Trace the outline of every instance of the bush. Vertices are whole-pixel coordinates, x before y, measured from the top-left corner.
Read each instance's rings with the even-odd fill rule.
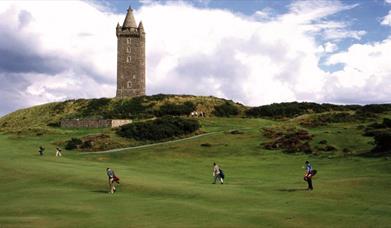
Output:
[[[111,99],[107,98],[102,98],[98,99],[93,99],[89,100],[88,104],[81,109],[81,113],[82,117],[101,116],[106,114],[108,108],[107,108],[110,103]]]
[[[197,120],[191,119],[182,119],[184,118],[166,116],[166,117],[161,118],[151,121],[142,122],[134,123],[122,126],[117,129],[117,134],[123,137],[136,139],[137,140],[160,140],[174,137],[189,134],[194,132],[199,129],[200,126]]]
[[[314,116],[311,118],[305,119],[299,124],[306,127],[314,127],[323,126],[332,123],[348,122],[352,122],[356,120],[354,115],[351,114],[346,112],[341,112],[337,113],[329,113],[321,114]]]
[[[147,107],[143,105],[142,101],[143,101],[142,97],[136,97],[129,100],[121,100],[118,102],[114,104],[113,110],[109,114],[111,118],[117,118],[121,119],[136,118],[142,116],[146,114],[145,112],[147,108]]]
[[[374,136],[378,133],[376,132],[380,132],[385,130],[383,129],[387,129],[391,128],[391,119],[385,118],[384,118],[382,123],[373,123],[367,126],[364,130],[364,136]]]
[[[52,127],[60,127],[61,126],[61,122],[57,121],[55,122],[51,122],[47,124],[47,126]]]
[[[373,152],[382,153],[390,153],[391,151],[391,130],[385,130],[383,131],[379,131],[374,137],[376,147],[372,150]]]
[[[391,111],[391,104],[369,104],[371,105],[366,105],[362,107],[360,111],[362,112],[373,113],[383,113],[389,111]]]
[[[285,102],[283,103],[277,103],[256,107],[251,108],[246,111],[246,115],[249,117],[270,117],[277,118],[288,117],[292,117],[308,113],[320,113],[330,111],[345,111],[353,109],[355,110],[358,108],[355,106],[345,106],[330,104],[324,103],[326,104],[320,104],[309,102]]]
[[[188,115],[195,109],[195,105],[191,102],[188,101],[183,104],[170,104],[170,103],[162,105],[158,111],[156,112],[156,116],[160,116],[171,115],[175,116]]]
[[[286,129],[268,128],[263,128],[263,135],[271,140],[262,144],[263,148],[271,150],[276,149],[281,149],[287,153],[293,153],[298,152],[311,153],[312,151],[309,142],[312,140],[313,136],[306,131],[302,129],[290,128]]]
[[[239,114],[239,109],[235,106],[232,104],[228,102],[225,102],[224,104],[217,106],[214,107],[214,109],[213,114],[220,117],[225,117],[234,116]]]
[[[82,145],[82,140],[81,140],[77,138],[71,138],[71,140],[66,141],[65,145],[65,149],[67,150],[71,150],[76,149],[81,145]]]

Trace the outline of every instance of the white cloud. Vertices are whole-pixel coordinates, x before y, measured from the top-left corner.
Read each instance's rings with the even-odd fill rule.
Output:
[[[325,99],[344,102],[352,102],[352,101],[365,103],[384,102],[391,102],[391,66],[389,63],[389,59],[391,59],[391,37],[383,41],[370,44],[356,44],[350,47],[347,51],[332,55],[327,62],[329,64],[343,64],[344,66],[342,70],[332,73],[329,78],[328,89],[328,93],[325,93]]]
[[[319,46],[318,48],[318,52],[323,53],[321,52],[328,53],[332,53],[338,50],[338,46],[335,43],[328,42],[324,43],[325,44]]]
[[[353,94],[360,94],[363,99],[374,91],[381,91],[382,82],[390,81],[387,66],[379,65],[387,56],[384,51],[374,62],[372,58],[366,57],[364,50],[384,49],[387,42],[372,45],[354,46],[347,52],[337,53],[339,40],[349,37],[360,39],[366,32],[350,30],[346,22],[326,19],[335,14],[355,7],[357,5],[344,5],[337,1],[298,1],[291,5],[288,13],[281,15],[271,14],[268,9],[258,12],[251,17],[247,17],[225,10],[196,8],[184,2],[149,3],[134,12],[137,20],[142,19],[147,33],[147,94],[164,93],[180,93],[202,95],[213,95],[236,100],[249,105],[258,105],[275,102],[299,100],[324,101],[342,101]],[[19,65],[14,67],[7,65],[10,73],[1,72],[1,56],[0,60],[0,78],[10,83],[14,82],[15,91],[3,86],[0,95],[23,100],[16,102],[18,107],[45,102],[70,98],[114,96],[116,84],[116,47],[115,24],[124,20],[125,14],[117,15],[110,12],[104,7],[85,2],[64,1],[60,2],[45,1],[41,2],[0,2],[0,34],[12,37],[13,42],[9,42],[9,50],[31,52],[33,56],[29,60],[31,66],[21,69]],[[345,64],[345,69],[331,74],[319,69],[320,56],[333,53],[327,64]],[[373,96],[375,101],[390,98],[390,94],[385,92],[380,95]],[[362,60],[369,61],[363,64],[355,57],[350,59],[351,55],[361,56]],[[377,79],[378,85],[370,84],[372,79]],[[352,102],[361,102],[362,100],[352,98]],[[350,93],[353,87],[361,90]],[[318,36],[325,38],[319,43]],[[375,67],[383,69],[380,73]]]
[[[391,0],[385,0],[386,3],[391,4]]]
[[[93,97],[114,96],[115,92],[116,56],[116,39],[114,29],[117,21],[122,20],[122,16],[103,11],[104,7],[84,2],[51,1],[35,2],[2,2],[0,4],[0,34],[1,48],[16,56],[13,60],[10,55],[2,58],[16,66],[3,69],[0,65],[0,71],[8,70],[7,78],[13,82],[12,86],[23,82],[24,87],[19,89],[14,95],[21,100],[16,107],[26,106],[34,104],[79,97]],[[1,90],[10,90],[5,87]],[[1,109],[1,113],[6,112]],[[8,64],[4,63],[3,67]]]
[[[391,26],[391,10],[389,11],[387,16],[385,16],[381,22],[382,25]]]
[[[292,7],[292,12],[281,16],[267,19],[267,13],[256,13],[255,18],[262,17],[260,21],[247,19],[227,11],[217,10],[201,10],[185,4],[178,4],[157,5],[142,8],[137,17],[143,19],[148,35],[147,51],[148,58],[148,84],[150,93],[175,91],[181,93],[192,93],[206,95],[217,95],[243,102],[250,105],[257,105],[274,102],[298,100],[318,100],[322,97],[320,93],[324,85],[326,73],[319,69],[318,45],[315,37],[319,31],[324,33],[338,29],[345,32],[347,37],[354,32],[347,29],[344,23],[333,21],[320,20],[322,16],[328,16],[354,6],[347,7],[342,5],[302,2]],[[337,48],[335,44],[328,41],[325,45],[325,52],[334,52]]]

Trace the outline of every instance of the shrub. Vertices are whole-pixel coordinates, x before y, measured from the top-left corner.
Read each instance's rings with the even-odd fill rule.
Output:
[[[61,126],[61,122],[57,121],[55,122],[51,122],[47,124],[47,126],[52,127],[60,127]]]
[[[214,109],[213,114],[220,117],[225,117],[234,116],[239,114],[239,109],[235,106],[232,104],[228,102],[225,102],[224,104],[217,106],[214,107]]]
[[[366,105],[362,107],[360,111],[362,112],[373,113],[383,113],[389,111],[391,111],[391,104],[369,104],[371,105]]]
[[[318,143],[321,144],[327,144],[328,143],[327,140],[322,140]]]
[[[373,123],[367,126],[364,130],[364,136],[375,136],[380,130],[380,132],[384,130],[384,129],[391,128],[391,119],[385,118],[384,118],[382,123]]]
[[[93,141],[87,140],[88,141],[84,141],[81,145],[80,148],[85,149],[89,149],[93,148]]]
[[[145,112],[147,107],[144,106],[142,102],[142,97],[136,97],[129,100],[120,100],[119,102],[115,103],[113,109],[110,114],[111,118],[119,118],[124,119],[131,118],[135,118],[146,114]]]
[[[182,119],[184,118],[166,116],[155,120],[143,122],[134,123],[122,126],[117,129],[117,134],[123,137],[129,138],[133,138],[137,140],[160,140],[174,137],[189,134],[198,130],[200,126],[197,120],[191,119]]]
[[[302,129],[290,128],[286,129],[268,128],[263,128],[263,135],[271,140],[262,144],[265,149],[273,150],[274,149],[282,149],[284,152],[289,153],[301,152],[308,153],[312,152],[311,146],[310,148],[309,142],[312,140],[313,136],[306,131]]]
[[[71,138],[71,140],[66,141],[65,145],[65,149],[67,150],[71,150],[76,149],[82,144],[82,140],[81,140],[77,138]]]
[[[169,103],[162,105],[158,111],[156,112],[156,116],[160,116],[171,115],[175,116],[188,115],[195,109],[195,105],[192,102],[188,101],[183,104],[173,104]]]
[[[338,113],[329,113],[321,114],[314,116],[311,118],[305,119],[299,124],[306,127],[315,127],[322,126],[326,125],[330,123],[351,122],[356,120],[354,115],[351,114],[346,112],[342,112]]]
[[[391,151],[391,131],[389,128],[388,130],[380,131],[374,136],[375,144],[376,145],[374,149],[372,150],[373,152],[382,153],[390,153]]]
[[[110,103],[111,99],[107,98],[100,98],[98,99],[93,99],[89,100],[89,101],[86,106],[85,106],[81,109],[81,113],[82,117],[100,116],[105,115],[105,112],[107,112],[107,108]]]
[[[330,111],[340,111],[355,110],[359,107],[355,106],[345,106],[330,104],[324,103],[326,104],[320,104],[309,102],[285,102],[283,103],[277,103],[256,107],[251,108],[246,111],[246,115],[249,117],[271,117],[275,118],[288,117],[292,117],[300,115],[307,113],[318,113]]]

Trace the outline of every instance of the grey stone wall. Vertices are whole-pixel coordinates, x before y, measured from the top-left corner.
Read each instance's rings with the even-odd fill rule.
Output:
[[[71,119],[69,120],[62,120],[61,123],[61,127],[66,128],[100,128],[111,127],[112,120],[103,120],[105,119],[100,120],[82,119]]]
[[[61,127],[66,128],[109,128],[109,127],[113,128],[121,126],[127,124],[132,123],[132,120],[128,120],[114,119],[113,120],[109,119],[68,119],[66,120],[61,120]]]

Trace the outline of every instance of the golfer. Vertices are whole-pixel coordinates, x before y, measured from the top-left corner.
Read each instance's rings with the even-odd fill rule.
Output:
[[[305,164],[306,171],[304,176],[304,180],[308,183],[308,187],[307,189],[308,191],[312,191],[313,190],[312,179],[313,175],[315,175],[312,168],[311,163],[310,165],[309,161],[306,161]]]
[[[61,149],[60,147],[56,147],[56,157],[61,157],[62,156]]]
[[[223,180],[222,174],[219,166],[215,163],[213,163],[213,172],[214,180],[213,185],[214,183],[215,185],[218,178],[220,182],[222,185],[224,181]]]
[[[44,155],[44,151],[46,149],[42,146],[40,146],[38,151],[40,156],[43,156]]]
[[[111,168],[107,168],[106,170],[108,178],[108,182],[110,191],[108,192],[111,192],[113,194],[116,190],[115,186],[114,185],[114,179],[115,175],[113,170]]]

